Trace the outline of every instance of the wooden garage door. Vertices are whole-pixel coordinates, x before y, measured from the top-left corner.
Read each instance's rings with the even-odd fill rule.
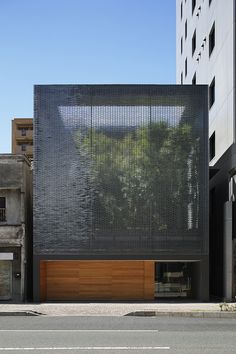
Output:
[[[48,301],[59,300],[65,301],[68,300],[100,300],[139,299],[154,299],[154,261],[40,261],[40,279],[41,301],[48,300]]]

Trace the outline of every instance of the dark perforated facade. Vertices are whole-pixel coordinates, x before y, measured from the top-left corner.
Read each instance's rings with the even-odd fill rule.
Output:
[[[206,86],[138,85],[45,85],[35,87],[35,137],[34,182],[34,256],[73,256],[79,258],[109,258],[156,259],[163,256],[169,257],[189,255],[202,256],[208,254],[208,123],[207,90]]]

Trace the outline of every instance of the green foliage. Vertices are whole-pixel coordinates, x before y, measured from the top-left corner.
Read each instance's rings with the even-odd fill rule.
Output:
[[[220,311],[227,312],[235,312],[236,310],[236,305],[235,303],[231,304],[224,302],[225,303],[221,303],[219,304],[220,310]]]
[[[92,161],[91,182],[95,191],[94,206],[96,211],[95,220],[96,228],[121,229],[140,229],[149,227],[155,232],[180,228],[187,229],[197,227],[198,217],[198,207],[192,207],[192,224],[188,224],[188,208],[190,203],[198,198],[198,167],[199,141],[193,136],[191,126],[187,124],[180,124],[176,127],[169,126],[164,122],[150,124],[145,127],[141,127],[120,135],[115,131],[108,132],[90,129],[85,135],[77,130],[74,139],[80,153],[86,154]]]

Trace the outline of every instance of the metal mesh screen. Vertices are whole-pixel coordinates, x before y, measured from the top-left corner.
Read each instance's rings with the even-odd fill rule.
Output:
[[[207,88],[203,86],[116,85],[51,85],[35,87],[35,142],[34,165],[34,255],[87,255],[92,258],[98,255],[140,256],[149,258],[164,254],[206,254],[208,241],[208,220],[207,215],[208,195],[208,170]]]

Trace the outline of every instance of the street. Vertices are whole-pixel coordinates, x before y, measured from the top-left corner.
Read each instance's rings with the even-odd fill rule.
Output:
[[[139,354],[158,353],[176,353],[180,354],[189,353],[193,354],[208,353],[216,354],[235,353],[236,343],[236,319],[214,319],[166,317],[131,317],[69,316],[39,316],[35,317],[25,316],[0,316],[0,352],[15,353],[48,353],[52,351],[56,353],[94,353],[98,354],[115,353],[135,353]]]

